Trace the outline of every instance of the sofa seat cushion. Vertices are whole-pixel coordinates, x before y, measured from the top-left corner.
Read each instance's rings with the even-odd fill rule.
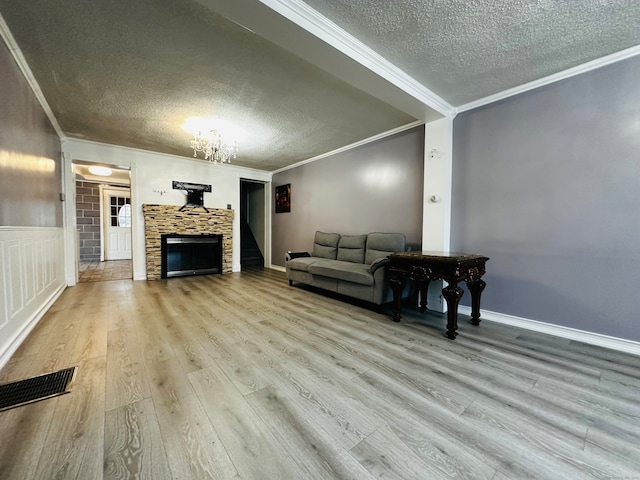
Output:
[[[295,258],[287,262],[287,268],[291,270],[303,271],[308,272],[309,270],[309,266],[315,262],[324,260],[325,259],[320,259],[316,257],[298,257],[300,258]]]
[[[313,263],[309,265],[308,272],[313,275],[317,275],[355,283],[370,286],[374,284],[374,278],[373,274],[369,272],[369,265],[335,260],[321,260],[323,261]]]

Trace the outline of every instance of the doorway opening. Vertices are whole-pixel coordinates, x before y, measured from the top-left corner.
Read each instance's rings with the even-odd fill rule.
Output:
[[[240,212],[241,234],[241,268],[263,266],[265,266],[266,226],[266,208],[265,183],[259,181],[240,179]]]
[[[100,175],[89,170],[94,164],[75,163],[76,210],[77,230],[78,282],[91,282],[133,278],[131,230],[130,170],[110,167],[111,172],[108,176]]]

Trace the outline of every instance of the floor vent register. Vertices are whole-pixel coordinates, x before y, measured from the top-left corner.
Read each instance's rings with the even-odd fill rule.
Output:
[[[23,380],[0,385],[0,411],[6,410],[71,392],[72,387],[78,367],[76,366],[55,372],[41,375]]]

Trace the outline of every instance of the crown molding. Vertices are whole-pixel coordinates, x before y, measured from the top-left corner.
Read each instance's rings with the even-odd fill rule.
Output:
[[[376,141],[411,129],[424,124],[422,121],[416,121],[384,132],[351,144],[296,163],[271,172],[273,175],[310,163],[362,146]]]
[[[315,10],[300,0],[259,0],[265,5],[354,60],[421,102],[444,116],[455,116],[455,108],[450,104],[360,41]]]
[[[4,41],[22,73],[48,118],[57,134],[60,139],[64,138],[64,134],[58,122],[30,68],[23,54],[4,19],[0,12],[0,36]]]
[[[230,169],[235,171],[239,174],[250,175],[255,179],[262,181],[271,181],[272,172],[241,166],[230,164],[213,164],[207,161],[189,156],[182,156],[166,153],[147,150],[131,147],[112,144],[83,139],[78,139],[70,137],[63,137],[61,140],[63,154],[70,155],[71,161],[83,164],[89,164],[96,163],[91,159],[83,159],[83,153],[76,154],[73,148],[74,144],[104,151],[129,152],[132,154],[145,156],[151,159],[154,157],[164,157],[178,161],[183,161],[192,162],[200,164],[211,164],[212,167]],[[106,156],[100,161],[102,163],[125,169],[130,168],[129,166],[119,166],[109,161],[110,156]]]
[[[513,88],[464,104],[455,108],[455,114],[460,113],[487,105],[531,90],[535,89],[609,65],[635,56],[640,55],[640,45],[638,45],[594,60],[571,68]]]

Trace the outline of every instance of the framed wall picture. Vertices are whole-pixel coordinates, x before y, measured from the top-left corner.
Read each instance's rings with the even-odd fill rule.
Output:
[[[287,185],[276,186],[275,191],[275,209],[276,213],[285,213],[291,211],[291,188],[290,184],[285,184]]]

